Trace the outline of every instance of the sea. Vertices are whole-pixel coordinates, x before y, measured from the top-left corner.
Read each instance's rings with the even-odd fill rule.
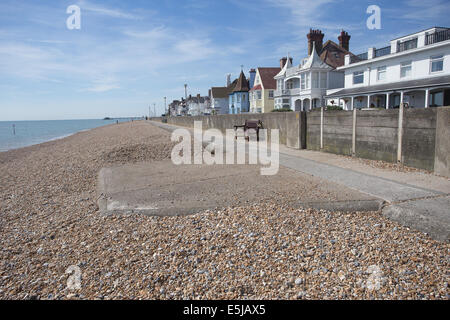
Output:
[[[64,138],[79,132],[119,122],[127,122],[132,120],[131,118],[127,119],[121,118],[122,119],[101,120],[97,119],[85,120],[59,120],[37,121],[0,121],[0,152],[25,147],[50,141]]]

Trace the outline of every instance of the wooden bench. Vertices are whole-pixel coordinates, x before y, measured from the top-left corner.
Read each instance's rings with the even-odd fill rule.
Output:
[[[244,130],[244,136],[247,141],[249,141],[248,131],[251,129],[255,130],[257,137],[257,141],[259,141],[259,130],[262,129],[263,129],[263,125],[261,121],[262,120],[246,120],[244,125],[235,125],[234,127],[235,133],[235,137],[236,141],[238,137],[237,135],[237,131],[240,127],[241,128]]]

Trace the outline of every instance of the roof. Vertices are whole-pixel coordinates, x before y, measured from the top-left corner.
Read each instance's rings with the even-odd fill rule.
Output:
[[[227,87],[212,87],[211,90],[211,97],[216,98],[227,98],[229,93],[229,88]]]
[[[257,69],[259,70],[258,71],[261,79],[262,85],[264,89],[276,89],[276,80],[273,78],[280,72],[281,68],[277,67],[261,67]],[[288,64],[287,62],[286,65]]]
[[[237,80],[237,82],[232,91],[235,92],[248,92],[249,90],[249,83],[245,76],[244,72],[242,70],[239,77]]]
[[[259,85],[254,86],[250,91],[262,90],[262,88],[261,84],[257,84]]]
[[[330,40],[328,40],[323,46],[323,48],[320,54],[320,56],[321,60],[325,62],[327,64],[335,68],[345,65],[345,57],[348,53],[349,54],[356,57],[354,54],[341,47],[341,46]]]
[[[275,77],[281,77],[285,75],[286,74],[286,70],[291,67],[292,67],[291,58],[289,57],[288,56],[287,61],[284,65],[284,66],[281,70]]]
[[[396,38],[391,40],[391,41],[395,41],[399,39],[404,38],[418,34],[422,32],[427,31],[433,29],[448,29],[446,30],[450,29],[450,28],[446,27],[442,27],[434,26],[436,27],[432,27],[418,31],[399,37]]]
[[[315,48],[315,42],[313,42],[313,47],[312,52],[307,61],[303,64],[302,69],[318,68],[331,69],[331,66],[330,66],[323,61],[322,60],[319,56]]]
[[[441,77],[436,77],[417,80],[403,81],[387,84],[359,87],[358,88],[344,89],[336,92],[325,97],[330,98],[335,98],[345,96],[352,96],[360,94],[366,94],[379,92],[394,91],[409,89],[423,88],[430,87],[442,86],[446,86],[450,85],[450,76],[439,76]]]

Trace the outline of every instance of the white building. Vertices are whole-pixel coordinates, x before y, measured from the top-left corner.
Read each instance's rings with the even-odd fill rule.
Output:
[[[314,108],[325,106],[325,97],[328,89],[341,88],[344,86],[344,72],[335,69],[344,64],[345,56],[356,57],[349,50],[349,45],[350,37],[347,32],[343,31],[339,37],[339,45],[329,39],[324,45],[323,42],[324,34],[319,30],[310,30],[308,36],[308,57],[302,60],[299,66],[292,66],[292,59],[288,59],[282,70],[274,77],[277,82],[277,89],[274,94],[275,98],[275,109],[285,108],[289,108],[296,111],[308,111]]]
[[[229,91],[228,87],[212,87],[210,90],[210,97],[212,113],[215,114],[228,114],[229,106]]]
[[[195,97],[191,96],[190,95],[186,101],[187,110],[187,114],[193,116],[199,116],[204,115],[211,114],[211,107],[210,98],[208,97],[203,97],[199,94]]]
[[[390,41],[390,45],[384,48],[369,48],[367,53],[354,57],[347,55],[345,59],[345,65],[337,68],[337,71],[345,72],[345,83],[344,88],[327,91],[328,104],[341,105],[346,111],[355,108],[396,108],[403,102],[410,107],[421,108],[432,106],[450,105],[450,29],[435,27]]]

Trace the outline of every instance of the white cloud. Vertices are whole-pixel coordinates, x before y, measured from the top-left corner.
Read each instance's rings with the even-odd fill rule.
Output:
[[[91,12],[102,15],[107,16],[114,18],[128,19],[135,20],[141,19],[141,17],[124,11],[118,9],[114,9],[103,6],[98,5],[84,0],[79,0],[78,4],[82,10],[90,11]]]

